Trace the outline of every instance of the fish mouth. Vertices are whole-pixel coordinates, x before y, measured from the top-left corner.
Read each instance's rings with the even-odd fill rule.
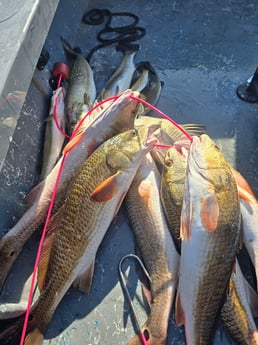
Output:
[[[133,91],[130,89],[128,89],[120,93],[118,99],[114,102],[115,101],[110,101],[110,103],[111,107],[114,103],[118,109],[122,109],[129,105],[129,104],[133,102],[137,102],[139,104],[137,100],[138,97],[139,99],[140,93],[137,91]]]
[[[159,129],[160,131],[161,125],[159,124],[153,124],[148,127],[147,138],[145,142],[145,146],[149,147],[147,148],[153,147],[158,143],[158,139],[157,136],[159,133]]]
[[[190,140],[187,136],[183,135],[179,140],[174,143],[172,147],[175,148],[176,151],[186,159],[187,159],[191,145],[191,141]]]

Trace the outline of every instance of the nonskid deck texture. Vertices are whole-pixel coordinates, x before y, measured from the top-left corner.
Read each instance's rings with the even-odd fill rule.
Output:
[[[257,132],[258,112],[258,105],[241,101],[236,94],[236,88],[253,74],[257,66],[258,32],[257,26],[258,8],[255,1],[168,1],[126,0],[119,3],[110,0],[88,1],[76,1],[60,0],[52,25],[45,43],[51,57],[43,72],[36,71],[14,133],[0,176],[0,230],[3,234],[16,223],[24,211],[22,200],[25,195],[35,184],[39,175],[39,166],[45,117],[48,111],[49,87],[47,82],[55,61],[69,61],[65,55],[59,38],[61,34],[73,47],[79,46],[85,55],[97,44],[96,35],[104,26],[91,26],[81,23],[81,17],[88,10],[94,8],[106,8],[113,12],[129,11],[139,16],[139,25],[146,29],[146,34],[139,42],[140,48],[135,57],[135,62],[148,61],[156,68],[164,84],[157,107],[179,123],[201,123],[205,125],[208,133],[222,148],[227,158],[244,176],[258,196],[258,136]],[[85,295],[71,288],[60,304],[46,334],[44,345],[125,344],[135,334],[128,313],[129,309],[121,289],[118,276],[118,263],[122,256],[134,251],[134,241],[122,208],[110,228],[98,252],[92,288],[89,295]],[[28,288],[21,288],[28,277],[33,263],[31,252],[35,252],[39,237],[37,233],[29,242],[16,264],[5,286],[1,296],[0,303],[17,302],[25,298]],[[102,88],[109,77],[121,61],[122,53],[116,51],[113,45],[95,52],[91,60],[98,91]],[[177,328],[172,314],[170,319],[167,345],[184,344],[183,328]],[[135,308],[142,324],[146,318],[142,302],[136,299]],[[215,345],[229,344],[225,336],[216,333]],[[130,285],[134,287],[137,277],[135,272],[130,272]],[[137,292],[141,298],[140,286],[138,283]]]

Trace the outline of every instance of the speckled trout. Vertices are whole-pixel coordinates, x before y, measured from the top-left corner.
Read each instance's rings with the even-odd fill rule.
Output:
[[[67,53],[74,57],[74,61],[69,77],[69,85],[67,90],[67,94],[65,98],[65,109],[68,123],[67,126],[68,133],[71,135],[74,128],[82,112],[86,113],[90,109],[93,104],[96,97],[96,88],[94,79],[93,72],[87,60],[80,54],[74,51],[70,46],[68,42],[61,38],[62,43],[64,48]]]
[[[57,191],[55,202],[55,210],[61,206],[66,196],[67,191],[69,188],[69,184],[84,161],[99,145],[109,138],[134,126],[134,120],[137,113],[138,103],[130,98],[132,92],[129,90],[123,93],[116,101],[109,103],[107,107],[103,107],[101,112],[97,111],[97,116],[94,115],[86,121],[87,126],[83,125],[83,129],[67,144],[66,148],[69,152],[63,168]],[[28,195],[27,200],[31,205],[14,227],[0,239],[0,260],[1,264],[0,277],[0,289],[1,289],[10,270],[13,264],[20,253],[25,243],[36,229],[43,224],[46,216],[55,183],[61,163],[61,158],[47,177]],[[137,96],[138,92],[133,94]]]
[[[217,321],[225,296],[240,240],[240,208],[237,187],[229,164],[225,159],[221,151],[206,134],[194,138],[190,148],[188,160],[181,218],[181,224],[180,235],[182,242],[179,276],[179,283],[176,304],[176,320],[178,325],[185,325],[186,345],[208,345],[212,344]]]
[[[160,175],[150,154],[148,154],[144,159],[130,187],[125,199],[129,222],[134,234],[135,239],[145,265],[151,279],[151,296],[150,313],[146,322],[142,327],[142,331],[149,345],[163,345],[166,343],[168,323],[169,318],[177,284],[178,277],[179,257],[170,234],[163,211],[159,196],[160,184]],[[142,345],[141,341],[137,334],[128,343],[128,345]]]
[[[103,144],[88,158],[79,171],[73,181],[72,186],[62,207],[52,218],[48,230],[48,234],[41,255],[38,271],[38,282],[41,293],[32,310],[25,340],[25,345],[40,345],[57,306],[72,283],[82,291],[89,292],[96,252],[111,222],[118,211],[139,166],[144,157],[151,149],[157,140],[151,135],[158,127],[154,126],[133,129],[117,135],[108,140]],[[0,343],[4,345],[8,333],[6,330],[0,338]],[[14,333],[16,338],[19,345],[19,336]]]

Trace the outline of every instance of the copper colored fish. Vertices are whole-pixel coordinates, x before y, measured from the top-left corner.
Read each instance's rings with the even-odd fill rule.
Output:
[[[160,175],[150,154],[148,154],[143,161],[130,187],[125,200],[130,225],[133,231],[136,242],[147,270],[150,276],[151,280],[150,288],[151,292],[150,313],[146,322],[142,327],[142,331],[149,345],[164,345],[166,342],[168,326],[168,322],[176,290],[178,275],[179,257],[170,234],[163,211],[159,196],[160,184]],[[128,342],[128,345],[142,345],[138,335],[137,335]]]
[[[101,144],[109,138],[119,133],[134,127],[134,120],[137,113],[138,106],[137,102],[131,99],[132,92],[129,90],[121,94],[119,98],[115,101],[108,103],[107,107],[102,107],[101,113],[97,109],[97,115],[92,114],[86,122],[86,125],[82,125],[82,131],[79,131],[72,141],[68,143],[65,149],[69,152],[64,166],[62,172],[57,191],[54,207],[56,211],[61,206],[65,199],[69,186],[70,181],[72,181],[77,171],[88,156]],[[26,202],[31,205],[14,227],[0,239],[0,260],[1,264],[0,277],[0,291],[10,270],[13,264],[20,253],[24,245],[34,231],[38,229],[44,222],[49,206],[50,201],[55,183],[61,163],[61,158],[47,177],[38,185],[33,190],[26,198]]]
[[[178,325],[185,325],[186,345],[208,345],[212,344],[217,321],[225,296],[240,240],[240,207],[236,183],[231,171],[231,167],[224,157],[220,150],[210,138],[204,134],[199,138],[194,136],[190,149],[187,168],[181,219],[181,227],[180,232],[182,243],[176,309],[176,320]]]
[[[48,232],[41,255],[41,259],[38,269],[38,283],[41,293],[32,310],[24,345],[42,345],[44,335],[51,320],[56,308],[72,283],[82,291],[88,292],[90,288],[96,252],[112,220],[117,213],[125,195],[143,158],[151,149],[157,140],[151,136],[157,127],[144,127],[127,131],[111,138],[98,148],[84,163],[74,179],[72,186],[63,205],[57,213],[53,216],[49,225]],[[11,337],[13,337],[19,345],[19,332],[18,325],[23,322],[23,318],[17,324],[16,332],[12,332],[15,326],[11,326]],[[0,344],[5,345],[10,338],[7,330],[0,335]]]

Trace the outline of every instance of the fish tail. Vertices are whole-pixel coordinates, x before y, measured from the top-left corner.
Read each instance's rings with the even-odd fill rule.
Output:
[[[60,37],[61,41],[64,49],[66,53],[67,53],[74,58],[79,57],[77,56],[81,56],[81,53],[80,53],[71,47],[69,43],[61,36]]]
[[[119,51],[124,52],[122,53],[134,52],[138,51],[140,47],[140,45],[136,44],[131,44],[123,42],[123,43],[120,44],[116,46],[116,50]]]
[[[145,69],[146,69],[152,73],[156,73],[156,72],[154,68],[149,61],[142,61],[136,64],[136,68],[140,70]]]
[[[24,319],[23,315],[13,319],[5,320],[1,321],[0,340],[0,344],[3,345],[19,345],[23,326]]]
[[[19,345],[20,343],[24,322],[24,314],[13,319],[4,320],[1,324],[0,337],[0,345]],[[27,329],[27,334],[25,338],[24,345],[42,345],[43,339],[44,339],[43,334],[38,328],[35,321],[31,320],[33,321],[29,321]]]
[[[42,333],[38,328],[34,328],[31,332],[28,333],[25,339],[24,345],[42,345],[44,337]]]
[[[254,330],[252,334],[251,344],[258,344],[258,331],[256,330]]]

